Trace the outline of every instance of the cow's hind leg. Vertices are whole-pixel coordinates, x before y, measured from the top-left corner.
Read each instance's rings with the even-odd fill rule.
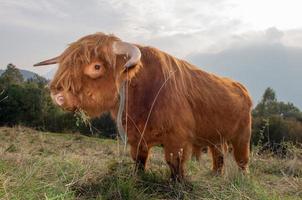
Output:
[[[221,174],[222,172],[223,167],[224,163],[224,156],[221,143],[216,145],[210,145],[210,151],[212,155],[212,160],[213,166],[212,164],[212,169],[215,174]]]
[[[232,142],[234,157],[239,168],[245,173],[249,172],[248,171],[248,166],[250,150],[250,146],[251,128],[249,127],[246,128],[240,131],[237,135],[232,141]]]
[[[132,159],[136,162],[136,169],[140,171],[144,171],[145,169],[149,154],[149,148],[147,147],[143,147],[137,148],[137,145],[131,145],[131,155]]]

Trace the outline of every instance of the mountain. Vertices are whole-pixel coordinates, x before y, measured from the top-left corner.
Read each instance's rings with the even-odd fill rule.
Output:
[[[21,69],[19,69],[19,70],[22,75],[25,81],[26,80],[27,80],[34,77],[34,76],[38,74],[35,73],[27,70]],[[5,70],[0,69],[0,77],[4,72]]]
[[[27,80],[34,77],[34,76],[38,74],[35,73],[27,70],[19,69],[21,73],[22,74],[24,79]]]
[[[248,88],[254,100],[254,106],[259,102],[264,91],[268,87],[272,87],[276,92],[278,100],[292,102],[300,108],[302,108],[302,81],[301,77],[302,71],[302,61],[301,57],[302,53],[302,48],[285,46],[281,44],[261,44],[255,45],[255,44],[234,48],[236,47],[230,48],[220,52],[211,54],[201,53],[193,54],[187,57],[188,60],[205,70],[205,71],[212,72],[219,75],[229,77],[242,83]]]
[[[58,66],[55,67],[43,75],[43,77],[44,77],[49,80],[53,79],[54,76],[56,71],[57,71]]]

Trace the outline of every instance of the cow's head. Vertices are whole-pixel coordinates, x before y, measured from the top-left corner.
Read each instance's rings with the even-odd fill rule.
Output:
[[[89,116],[97,116],[103,112],[113,109],[117,105],[118,93],[121,83],[126,79],[131,79],[140,68],[140,62],[141,52],[137,46],[124,42],[112,35],[108,35],[101,33],[98,33],[86,36],[71,44],[60,56],[35,64],[34,66],[48,65],[58,63],[59,67],[53,79],[50,84],[51,97],[56,104],[66,110],[73,111],[80,109],[85,110]]]

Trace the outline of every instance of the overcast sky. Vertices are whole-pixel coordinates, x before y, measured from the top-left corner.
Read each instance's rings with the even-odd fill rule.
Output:
[[[293,102],[302,109],[302,88],[302,79],[302,61],[302,23],[301,0],[186,0],[154,0],[150,1],[132,0],[114,0],[110,1],[100,0],[85,1],[81,0],[0,0],[0,69],[4,69],[10,61],[21,68],[37,72],[42,75],[48,74],[55,66],[33,69],[32,64],[44,59],[58,55],[66,48],[67,44],[86,34],[94,33],[99,31],[114,34],[126,41],[154,46],[176,56],[187,60],[207,71],[214,72],[219,75],[231,77],[244,83],[251,91],[255,103],[257,103],[264,89],[269,86],[273,87],[281,100]]]

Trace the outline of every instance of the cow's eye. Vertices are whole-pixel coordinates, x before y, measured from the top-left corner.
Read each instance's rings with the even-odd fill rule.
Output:
[[[61,86],[57,86],[56,89],[58,91],[62,91],[63,89],[63,87]]]
[[[100,70],[101,66],[102,65],[97,64],[93,67],[97,70]]]

